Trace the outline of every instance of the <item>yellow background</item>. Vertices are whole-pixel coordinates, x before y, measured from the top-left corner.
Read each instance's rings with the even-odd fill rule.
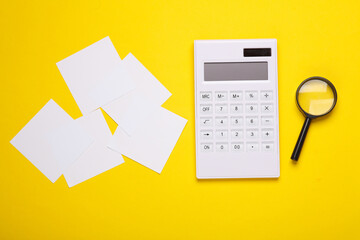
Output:
[[[0,130],[1,134],[0,187],[0,239],[223,239],[359,239],[360,195],[359,127],[360,59],[360,1],[307,0],[289,1],[262,0],[206,1],[183,0],[173,1],[87,1],[62,0],[26,1],[1,0],[0,9],[0,51],[1,107]],[[129,159],[122,165],[70,189],[62,176],[54,185],[49,181],[9,143],[16,134],[51,97],[74,118],[81,117],[80,112],[57,68],[55,63],[106,36],[110,37],[122,59],[131,51],[174,95],[163,105],[168,109],[188,119],[188,123],[161,176]],[[241,39],[246,38],[278,38],[281,175],[277,180],[256,179],[246,180],[212,180],[198,181],[195,177],[193,45],[194,39]],[[304,119],[297,109],[294,100],[295,89],[302,80],[313,75],[320,75],[332,80],[338,91],[339,99],[336,108],[328,117],[312,123],[298,164],[292,164],[290,157]],[[107,118],[113,131],[116,125]]]

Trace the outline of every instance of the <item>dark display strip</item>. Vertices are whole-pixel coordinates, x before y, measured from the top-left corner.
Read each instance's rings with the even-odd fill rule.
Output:
[[[271,56],[271,48],[245,48],[244,51],[244,57],[258,57]]]
[[[204,64],[204,81],[230,81],[263,80],[268,80],[268,62],[208,62]]]

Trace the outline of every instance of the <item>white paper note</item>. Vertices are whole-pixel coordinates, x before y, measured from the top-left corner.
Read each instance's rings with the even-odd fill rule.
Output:
[[[126,73],[126,69],[122,66],[120,58],[109,37],[103,39],[72,55],[57,63],[59,69],[83,115],[85,115],[114,100],[135,88],[135,84],[131,79],[130,75]]]
[[[124,162],[123,157],[118,153],[110,149],[106,146],[112,136],[101,110],[97,110],[87,115],[79,118],[75,120],[78,124],[82,126],[95,140],[94,144],[91,145],[89,149],[84,152],[79,159],[78,159],[65,171],[64,176],[70,188],[71,187],[80,183],[119,165]]]
[[[112,138],[108,146],[112,149],[161,174],[162,170],[185,126],[187,122],[187,120],[159,106],[151,116],[144,122],[134,136],[129,136],[120,129],[118,128]]]
[[[136,86],[135,90],[132,91],[107,105],[103,106],[104,111],[130,136],[134,134],[138,128],[142,125],[144,120],[152,113],[155,108],[163,104],[171,95],[171,93],[148,71],[130,52],[122,61],[124,68],[126,68]]]
[[[77,149],[77,144],[82,145],[91,145],[91,137],[85,134],[81,133],[78,135],[82,130],[77,129],[76,126],[71,124],[75,122],[65,111],[52,100],[50,100],[26,125],[11,141],[11,144],[20,152],[36,167],[52,182],[54,182],[61,176],[62,172],[61,166],[65,166],[68,164],[60,162],[62,158],[61,156],[73,159],[80,155],[83,149]],[[73,138],[79,141],[75,146],[68,146],[68,144],[63,144],[60,139],[64,140]],[[60,157],[56,155],[59,151],[64,151]],[[59,134],[58,130],[63,128],[64,132]],[[58,143],[62,145],[56,145]]]

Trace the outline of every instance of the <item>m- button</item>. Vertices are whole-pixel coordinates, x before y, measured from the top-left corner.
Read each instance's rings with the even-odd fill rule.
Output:
[[[223,101],[227,100],[227,92],[222,91],[220,92],[215,92],[215,99],[218,101]]]

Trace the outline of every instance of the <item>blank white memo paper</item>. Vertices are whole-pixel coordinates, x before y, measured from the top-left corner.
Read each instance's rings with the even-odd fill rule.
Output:
[[[93,144],[64,172],[64,176],[69,187],[71,187],[82,182],[124,163],[123,157],[118,153],[108,148],[107,145],[112,135],[110,130],[101,111],[101,110],[97,110],[87,115],[74,120],[83,128],[95,139]]]
[[[52,100],[50,100],[26,125],[11,141],[11,144],[31,162],[36,167],[52,182],[54,182],[60,177],[63,172],[62,166],[66,166],[66,163],[61,163],[62,157],[63,156],[68,156],[72,161],[81,154],[83,150],[91,144],[92,139],[81,131],[75,125],[71,127],[65,127],[65,132],[61,133],[61,137],[57,138],[58,131],[65,126],[71,125],[74,121],[69,115]],[[72,138],[80,141],[74,146],[65,145],[57,146],[55,143],[62,140],[70,139]],[[56,155],[57,151],[63,151],[62,156]],[[78,144],[85,147],[78,148]],[[80,136],[76,134],[80,132]],[[67,131],[66,128],[71,131]]]
[[[83,115],[87,114],[125,94],[135,88],[135,86],[131,78],[124,67],[118,54],[109,37],[103,39],[68,57],[57,63],[57,66],[71,92]]]
[[[118,128],[115,132],[108,146],[112,149],[153,170],[158,173],[160,173],[165,165],[187,122],[187,120],[159,106],[155,111],[145,122],[133,136],[129,136],[120,129]]]
[[[129,135],[133,135],[142,124],[144,119],[153,112],[156,107],[161,105],[172,95],[141,63],[135,56],[130,53],[122,61],[124,68],[126,68],[136,87],[134,90],[103,107],[104,111]]]

